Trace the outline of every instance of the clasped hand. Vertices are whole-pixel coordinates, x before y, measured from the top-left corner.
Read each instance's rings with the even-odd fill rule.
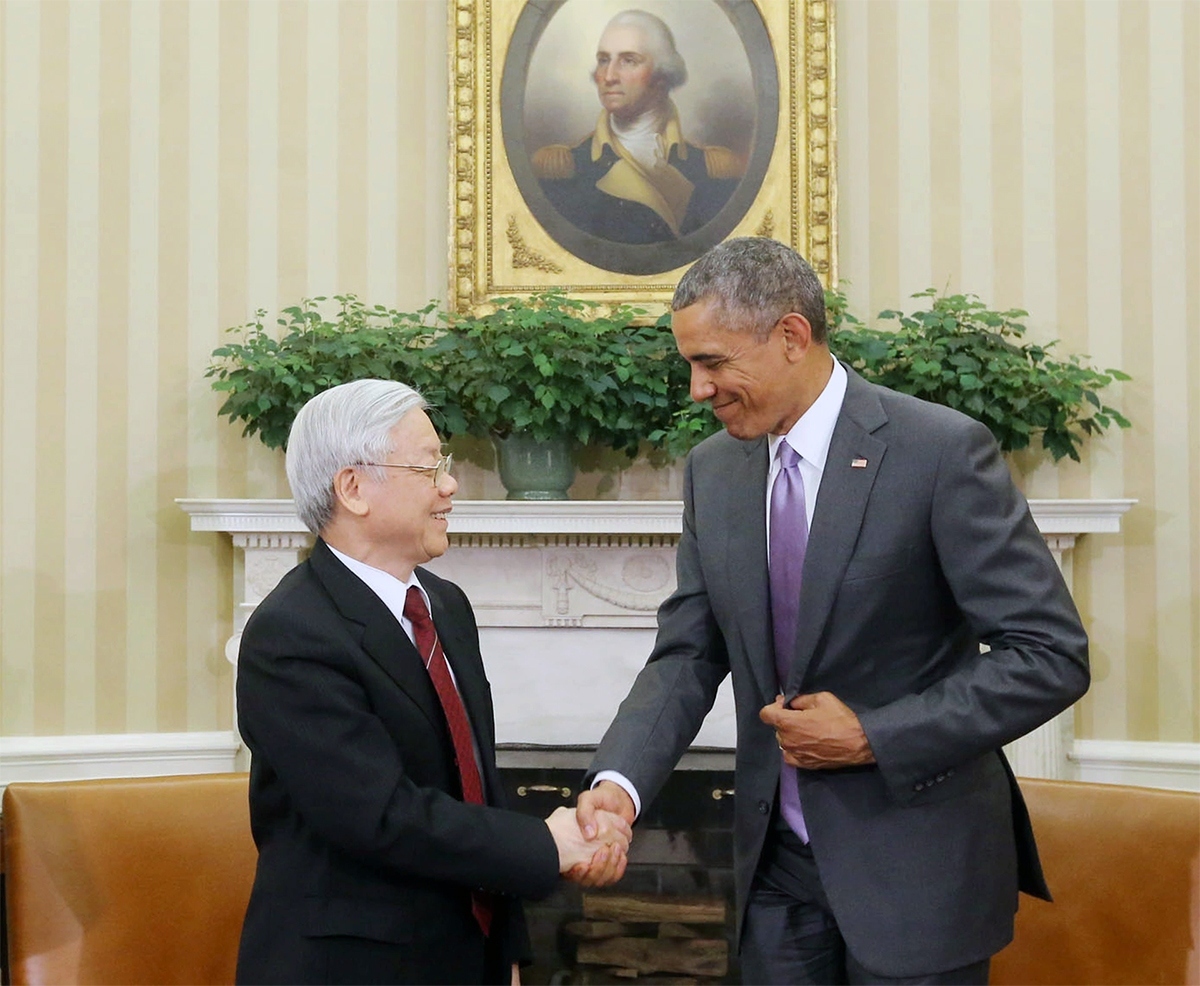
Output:
[[[591,875],[595,881],[586,885],[599,886],[616,882],[624,874],[632,831],[629,823],[619,815],[605,810],[596,811],[590,818],[587,833],[576,810],[564,806],[555,810],[546,820],[558,850],[560,872],[581,883],[583,874]]]
[[[830,691],[798,695],[789,705],[785,705],[782,694],[776,697],[776,702],[760,709],[760,719],[775,730],[776,741],[784,756],[784,762],[793,767],[808,769],[824,769],[873,763],[875,758],[857,715]]]
[[[621,879],[626,869],[628,848],[632,835],[632,825],[636,816],[634,803],[628,793],[619,785],[607,780],[580,794],[575,812],[571,814],[581,837],[594,850],[585,858],[579,859],[562,871],[571,880],[585,887],[599,887],[611,885]]]

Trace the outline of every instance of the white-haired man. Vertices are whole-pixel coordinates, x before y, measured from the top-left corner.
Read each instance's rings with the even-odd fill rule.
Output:
[[[685,141],[677,109],[669,94],[687,80],[687,69],[668,26],[656,16],[641,10],[626,10],[611,19],[600,37],[593,77],[603,109],[594,132],[573,147],[561,143],[542,147],[532,156],[533,167],[550,202],[569,222],[586,232],[615,242],[641,244],[675,240],[700,228],[713,219],[728,200],[744,172],[744,163],[729,148],[697,145]]]
[[[237,959],[239,983],[515,983],[530,948],[519,897],[541,898],[555,889],[560,872],[587,861],[613,876],[622,870],[630,829],[614,818],[594,844],[584,841],[573,813],[561,808],[545,821],[504,809],[495,758],[493,713],[471,606],[460,588],[419,567],[448,549],[447,522],[457,485],[419,393],[401,383],[362,379],[322,392],[301,408],[290,433],[286,467],[299,515],[318,538],[309,559],[291,571],[257,608],[242,634],[237,685],[239,727],[252,756],[249,811],[259,859]]]

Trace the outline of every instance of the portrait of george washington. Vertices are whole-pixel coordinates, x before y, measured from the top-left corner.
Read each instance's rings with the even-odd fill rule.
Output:
[[[655,273],[686,264],[728,235],[750,206],[765,174],[777,126],[778,86],[774,59],[761,18],[751,0],[645,0],[637,7],[600,0],[527,4],[513,34],[502,86],[501,118],[505,144],[517,183],[533,215],[559,244],[578,257],[604,269],[628,273]]]

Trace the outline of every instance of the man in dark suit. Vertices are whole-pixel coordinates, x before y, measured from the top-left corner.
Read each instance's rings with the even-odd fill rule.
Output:
[[[622,812],[629,821],[659,789],[700,726],[725,675],[732,674],[737,716],[735,858],[742,973],[749,983],[987,983],[990,957],[1011,939],[1018,889],[1048,898],[1024,804],[1000,748],[1070,706],[1088,687],[1087,639],[1067,588],[987,428],[962,414],[869,384],[830,355],[822,288],[809,264],[784,245],[757,237],[728,240],[701,258],[682,279],[673,298],[673,333],[691,368],[691,397],[709,402],[726,429],[695,448],[686,463],[677,591],[661,606],[656,646],[594,756],[594,787],[580,797],[580,822],[588,832],[594,807]]]
[[[242,634],[237,683],[239,728],[251,753],[250,818],[260,859],[240,941],[238,981],[254,983],[514,983],[530,949],[518,897],[541,898],[555,888],[560,872],[590,859],[608,879],[621,872],[630,829],[621,819],[610,818],[598,844],[583,839],[572,810],[561,808],[545,822],[505,809],[494,754],[493,712],[472,610],[461,589],[418,566],[447,550],[447,519],[456,485],[420,395],[402,383],[364,379],[323,392],[301,408],[290,434],[286,467],[299,515],[319,537],[309,559],[290,572],[258,606]]]

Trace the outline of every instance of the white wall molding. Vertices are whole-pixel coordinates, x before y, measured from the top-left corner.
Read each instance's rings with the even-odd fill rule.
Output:
[[[1200,792],[1200,743],[1143,742],[1116,740],[1089,740],[1075,739],[1068,757],[1075,765],[1074,777],[1084,781],[1186,790]]]
[[[208,732],[67,735],[63,736],[18,736],[0,737],[0,789],[11,783],[31,781],[56,781],[116,777],[135,777],[226,772],[242,769],[238,761],[240,738],[231,730]]]
[[[76,735],[55,737],[35,736],[0,737],[0,789],[13,782],[212,773],[243,769],[239,758],[240,746],[233,731],[210,732]],[[1074,766],[1073,777],[1082,781],[1195,791],[1200,791],[1200,743],[1178,743],[1075,739],[1068,755]],[[501,751],[501,762],[522,766],[531,753],[520,751]],[[577,757],[581,766],[591,759],[589,747]]]

